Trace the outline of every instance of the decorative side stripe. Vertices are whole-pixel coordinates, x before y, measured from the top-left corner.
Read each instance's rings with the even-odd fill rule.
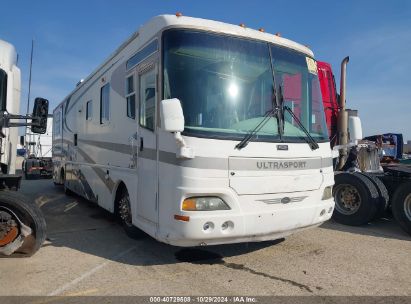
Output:
[[[302,158],[290,159],[254,158],[237,158],[233,157],[229,158],[224,158],[206,157],[197,156],[193,159],[180,159],[176,158],[176,153],[164,151],[159,151],[159,162],[178,166],[202,169],[212,169],[229,170],[229,160],[230,158],[230,170],[258,170],[256,161],[264,162],[281,161],[289,163],[292,162],[305,162],[304,168],[296,168],[299,169],[317,169],[332,166],[332,158],[316,158],[306,159]],[[131,155],[133,151],[133,147],[127,144],[81,139],[79,137],[78,142],[81,143],[99,148],[121,153]],[[157,158],[157,149],[145,148],[141,151],[138,151],[138,157],[155,161]],[[64,143],[72,144],[72,142],[68,140],[63,140]],[[82,150],[82,154],[89,158],[89,156]],[[138,147],[134,145],[134,149],[138,149]],[[90,163],[95,163],[94,161],[90,161]],[[265,166],[272,165],[274,164],[268,164]]]
[[[132,147],[131,145],[116,143],[98,141],[82,139],[78,139],[78,142],[104,149],[122,153],[125,154],[132,154]]]
[[[176,154],[171,152],[161,151],[159,153],[159,161],[165,163],[178,166],[194,168],[205,169],[211,169],[228,170],[228,158],[219,158],[205,157],[197,156],[193,159],[180,159],[176,158]]]
[[[94,171],[105,185],[107,186],[111,193],[113,191],[115,184],[113,180],[109,177],[106,180],[106,173],[102,168],[98,168],[93,166],[92,168]],[[78,148],[78,152],[87,162],[92,164],[96,164],[94,160],[89,157],[83,150],[79,149]]]

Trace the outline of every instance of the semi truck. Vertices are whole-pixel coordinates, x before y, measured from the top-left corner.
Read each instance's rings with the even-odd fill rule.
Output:
[[[45,134],[37,134],[29,132],[24,136],[20,136],[20,143],[26,147],[25,154],[25,158],[22,164],[22,170],[24,174],[25,179],[52,178],[53,171],[52,162],[52,118],[50,114],[47,123],[47,129]]]
[[[38,133],[44,133],[46,129],[48,108],[48,100],[41,98],[36,98],[34,104],[33,113],[30,115],[19,115],[18,112],[20,101],[20,70],[17,66],[17,54],[14,46],[7,42],[0,40],[0,135],[2,147],[7,147],[6,151],[9,157],[1,157],[3,171],[0,175],[0,256],[8,256],[13,254],[17,254],[29,256],[36,252],[44,241],[46,236],[46,224],[44,216],[37,205],[32,201],[16,191],[20,188],[21,176],[13,174],[16,151],[16,144],[18,139],[17,128],[23,126],[31,126],[32,131]],[[17,114],[12,113],[17,110]]]
[[[340,94],[337,94],[335,79],[330,63],[317,61],[318,71],[331,146],[334,150],[336,158],[334,162],[335,174],[335,184],[333,188],[333,194],[336,204],[333,216],[336,221],[349,225],[360,225],[368,223],[374,219],[383,216],[387,208],[391,208],[394,217],[405,231],[411,234],[411,166],[403,164],[385,164],[381,165],[379,151],[382,147],[378,141],[363,140],[361,121],[356,110],[346,109],[346,68],[350,57],[345,57],[341,64]]]

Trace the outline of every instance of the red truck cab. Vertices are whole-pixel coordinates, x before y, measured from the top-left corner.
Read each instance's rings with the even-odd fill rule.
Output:
[[[325,62],[317,61],[317,66],[322,96],[327,126],[329,134],[330,140],[332,146],[335,144],[337,131],[337,119],[339,107],[334,76],[332,72],[331,65]]]

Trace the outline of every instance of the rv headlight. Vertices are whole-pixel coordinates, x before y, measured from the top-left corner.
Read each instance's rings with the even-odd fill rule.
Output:
[[[182,210],[187,211],[203,211],[224,210],[229,210],[230,208],[221,198],[215,197],[191,197],[193,198],[188,198],[184,200],[182,206]]]
[[[322,200],[327,200],[331,198],[332,198],[332,186],[329,186],[325,187],[322,198]]]

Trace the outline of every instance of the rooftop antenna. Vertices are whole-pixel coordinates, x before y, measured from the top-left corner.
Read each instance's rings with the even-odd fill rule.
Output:
[[[34,39],[32,39],[31,53],[30,60],[29,80],[28,94],[27,107],[27,114],[29,114],[30,104],[31,85],[32,75],[32,67],[33,57],[34,43]]]
[[[30,102],[32,75],[32,67],[33,59],[34,43],[34,39],[32,39],[31,52],[30,60],[29,79],[28,93],[27,104],[27,110],[26,114],[28,115],[30,110]],[[30,140],[28,137],[28,132],[29,128],[27,125],[26,130],[26,151],[27,155],[29,155],[31,151],[30,150],[30,145],[28,145],[28,141]]]

